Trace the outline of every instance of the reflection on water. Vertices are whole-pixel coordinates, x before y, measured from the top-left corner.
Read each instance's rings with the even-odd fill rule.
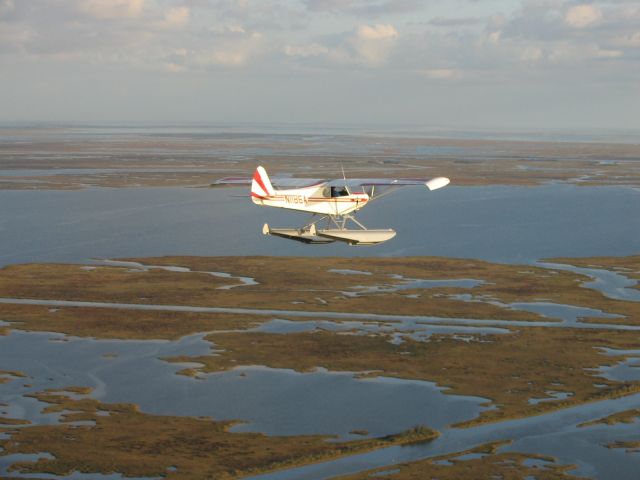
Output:
[[[564,185],[549,185],[538,187],[451,187],[431,193],[420,187],[402,190],[362,211],[359,217],[370,228],[391,227],[399,233],[393,240],[374,247],[351,247],[341,244],[310,246],[262,235],[261,227],[265,222],[278,227],[302,225],[308,219],[307,215],[254,206],[248,199],[232,196],[247,193],[242,189],[145,188],[141,189],[90,189],[79,191],[0,191],[0,200],[3,210],[0,220],[0,264],[40,261],[85,261],[91,258],[139,257],[165,255],[282,255],[372,256],[434,255],[519,263],[558,256],[632,255],[640,251],[640,222],[631,222],[640,207],[640,191],[629,188],[586,188]],[[540,241],[540,232],[544,232],[544,241]]]

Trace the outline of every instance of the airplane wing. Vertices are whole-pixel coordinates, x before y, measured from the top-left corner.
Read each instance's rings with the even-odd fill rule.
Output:
[[[372,200],[386,195],[402,187],[411,186],[425,186],[431,191],[441,188],[449,184],[450,180],[445,177],[436,177],[429,179],[402,179],[380,178],[358,179],[339,179],[333,180],[327,183],[328,186],[342,186],[346,185],[351,191],[364,191],[370,196]]]
[[[270,176],[270,180],[274,188],[279,189],[287,189],[302,188],[314,185],[322,184],[327,182],[327,179],[302,178]],[[251,177],[227,177],[213,182],[212,186],[221,186],[228,185],[230,186],[251,185],[252,179]]]
[[[409,186],[425,186],[432,191],[443,187],[449,184],[450,180],[445,177],[440,177],[420,179],[396,179],[388,178],[346,179],[339,179],[331,180],[308,178],[280,177],[271,177],[270,179],[275,189],[286,189],[301,188],[323,184],[328,187],[343,187],[346,185],[351,192],[365,192],[370,196],[372,200],[386,195],[399,188]],[[250,177],[241,178],[239,177],[227,177],[214,182],[211,186],[234,185],[250,185],[252,180]]]
[[[435,190],[443,187],[449,184],[450,180],[445,177],[435,177],[437,178],[425,179],[400,179],[380,178],[358,179],[335,179],[327,183],[327,186],[342,186],[346,185],[351,188],[360,186],[365,187],[370,187],[374,186],[379,187],[397,187],[423,185],[431,190]]]

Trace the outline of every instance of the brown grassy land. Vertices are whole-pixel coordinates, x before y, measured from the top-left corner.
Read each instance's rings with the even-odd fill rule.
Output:
[[[613,358],[602,353],[600,347],[628,349],[640,347],[637,333],[629,332],[544,328],[524,328],[510,334],[475,336],[476,341],[462,342],[449,335],[433,335],[428,343],[408,340],[399,345],[392,344],[386,335],[357,336],[321,331],[311,333],[279,334],[257,333],[217,333],[207,337],[215,346],[215,354],[197,357],[177,357],[170,360],[182,362],[197,362],[203,364],[202,371],[211,372],[229,370],[239,366],[258,365],[307,371],[321,366],[331,371],[373,372],[380,375],[409,379],[428,380],[450,388],[449,393],[478,396],[491,399],[498,409],[483,412],[479,418],[468,422],[465,426],[510,418],[530,416],[582,403],[625,395],[640,391],[640,382],[620,383],[597,377],[589,370],[617,362],[624,357]],[[530,398],[550,398],[546,391],[570,391],[574,395],[566,399],[530,404]],[[604,388],[595,387],[595,383],[608,385]]]
[[[640,452],[640,441],[617,441],[607,445],[605,445],[609,448],[622,448],[626,449],[627,453],[635,453]]]
[[[18,378],[25,378],[27,377],[24,373],[16,371],[2,370],[0,370],[0,384],[9,382],[13,379]]]
[[[582,423],[577,426],[581,427],[585,427],[599,424],[612,425],[623,423],[630,424],[636,422],[640,417],[640,409],[633,409],[625,411],[618,412],[603,418],[587,422]]]
[[[455,185],[485,185],[489,184],[534,185],[550,181],[564,181],[581,185],[640,185],[640,146],[627,144],[458,139],[408,138],[377,136],[326,136],[320,141],[334,154],[318,153],[306,135],[251,135],[239,137],[234,135],[128,134],[112,133],[99,138],[90,135],[83,137],[76,132],[73,141],[66,138],[64,129],[56,133],[28,131],[16,134],[16,130],[0,129],[0,139],[4,133],[11,138],[0,142],[0,169],[115,168],[123,172],[66,174],[48,176],[0,177],[0,188],[34,189],[76,189],[88,186],[115,187],[159,186],[193,186],[207,184],[224,176],[250,176],[256,165],[262,164],[272,173],[282,173],[320,178],[339,177],[342,165],[347,166],[346,175],[352,178],[390,177],[415,178],[445,175],[453,179]],[[170,169],[166,172],[135,172],[141,169]]]
[[[30,422],[26,420],[22,419],[17,419],[2,417],[0,417],[0,428],[3,426],[21,425],[25,425],[30,424]]]
[[[156,269],[146,272],[132,272],[126,267],[100,267],[94,270],[83,270],[77,265],[13,265],[0,269],[0,297],[55,299],[131,303],[299,310],[446,316],[469,318],[493,318],[523,320],[541,320],[536,314],[511,310],[487,303],[471,303],[451,299],[446,295],[467,292],[467,289],[451,288],[420,290],[420,298],[408,299],[406,295],[417,292],[412,291],[366,294],[351,299],[342,293],[357,285],[393,284],[399,282],[391,277],[391,272],[399,269],[392,265],[381,276],[343,275],[327,272],[332,268],[347,268],[354,265],[347,259],[268,258],[264,257],[222,257],[209,259],[185,258],[153,258],[148,261],[183,266],[198,264],[204,268],[241,275],[255,276],[260,285],[221,290],[217,287],[239,282],[226,279],[220,279],[204,273],[175,273]],[[439,270],[423,271],[423,275],[432,275],[436,278],[454,278],[455,272],[446,277]]]
[[[444,316],[474,318],[539,319],[535,314],[517,312],[487,303],[464,302],[450,298],[453,293],[470,293],[477,297],[498,299],[503,302],[547,300],[627,313],[624,323],[637,323],[639,302],[610,301],[598,292],[580,286],[587,278],[576,274],[526,266],[495,264],[473,260],[425,257],[330,259],[259,257],[164,257],[140,260],[144,264],[181,266],[200,271],[221,271],[255,278],[260,284],[223,290],[218,287],[238,283],[238,279],[224,279],[197,272],[182,273],[160,270],[132,271],[127,267],[98,267],[90,271],[78,265],[16,265],[0,269],[0,297],[16,297],[133,303],[243,307]],[[507,335],[475,336],[467,344],[449,335],[433,335],[428,343],[408,340],[400,346],[389,343],[389,335],[356,336],[324,332],[281,335],[243,332],[218,333],[209,337],[221,351],[215,356],[181,359],[202,362],[206,371],[226,370],[237,365],[263,365],[301,370],[325,367],[331,370],[360,372],[376,370],[383,375],[434,381],[451,388],[450,392],[489,398],[499,407],[495,412],[485,412],[478,422],[530,415],[566,406],[636,392],[637,384],[622,384],[598,378],[589,370],[624,359],[605,355],[599,348],[629,349],[640,348],[636,332],[542,328],[520,328]],[[57,332],[102,338],[174,339],[187,334],[205,331],[244,330],[270,318],[247,315],[183,313],[71,307],[57,308],[0,304],[0,318],[20,329]],[[473,289],[445,288],[418,290],[419,299],[406,299],[406,291],[368,293],[352,299],[340,293],[358,285],[375,286],[397,284],[394,274],[421,279],[450,279],[473,278],[486,281]],[[529,405],[529,398],[547,398],[546,391],[572,391],[571,398]],[[343,275],[329,272],[330,268],[369,271],[373,275]],[[595,388],[594,383],[608,384],[606,389]]]
[[[25,473],[50,473],[64,476],[74,471],[107,473],[118,472],[126,476],[165,476],[169,478],[231,478],[308,463],[393,445],[428,441],[437,437],[437,432],[421,427],[403,433],[382,438],[347,442],[328,442],[329,436],[291,436],[273,437],[252,433],[232,433],[227,431],[235,422],[217,422],[209,418],[161,416],[141,413],[133,404],[104,404],[89,398],[73,399],[59,391],[49,391],[34,395],[38,400],[51,404],[45,411],[62,413],[61,424],[30,426],[9,430],[11,437],[0,442],[4,454],[48,452],[56,458],[51,460],[43,459],[36,462],[21,462],[13,465],[10,470]],[[73,425],[79,421],[91,421],[93,425]]]
[[[266,292],[277,301],[276,293],[289,292],[299,296],[305,289],[321,291],[331,285],[329,292],[347,290],[355,285],[398,284],[402,281],[392,278],[394,274],[407,278],[430,279],[452,279],[471,278],[486,282],[471,289],[453,288],[453,287],[411,290],[388,294],[370,294],[359,298],[333,297],[329,295],[313,294],[313,298],[301,297],[304,309],[459,317],[466,318],[527,319],[541,319],[535,314],[504,309],[481,301],[492,299],[505,303],[543,301],[582,306],[602,310],[608,313],[623,315],[625,319],[610,319],[611,322],[628,323],[640,323],[640,303],[609,299],[599,292],[581,286],[589,277],[558,270],[552,270],[529,266],[498,264],[476,260],[433,257],[371,258],[334,258],[312,259],[305,257],[282,258],[272,257],[164,257],[160,258],[133,260],[161,265],[177,265],[189,267],[193,270],[208,271],[218,268],[234,274],[254,277],[261,285],[230,290],[231,295],[244,295],[248,292]],[[374,275],[339,275],[328,271],[332,269],[352,269],[370,272]],[[460,293],[470,293],[480,301],[471,303],[454,300],[448,296]],[[292,309],[289,299],[285,298],[282,307]],[[318,305],[317,296],[322,297],[328,304]],[[419,298],[409,299],[405,296],[414,293],[420,294]],[[263,297],[257,307],[266,303]],[[631,263],[638,257],[629,257]]]
[[[596,291],[579,286],[587,278],[572,273],[525,266],[493,264],[482,261],[425,257],[330,259],[259,257],[165,257],[140,260],[144,264],[184,266],[199,271],[222,271],[255,278],[260,284],[221,291],[218,287],[238,283],[238,279],[224,279],[197,272],[181,273],[157,269],[133,272],[127,267],[98,267],[89,271],[78,265],[16,265],[0,269],[0,296],[132,303],[193,305],[358,312],[479,318],[537,319],[537,315],[509,310],[486,303],[453,301],[448,295],[469,292],[477,297],[498,299],[503,302],[547,300],[627,313],[624,323],[638,323],[640,302],[611,301]],[[555,408],[627,393],[636,389],[636,385],[627,386],[596,378],[584,368],[595,368],[621,360],[603,354],[599,347],[631,349],[640,347],[635,333],[547,328],[527,328],[508,335],[482,336],[482,341],[461,342],[448,335],[433,336],[428,343],[408,341],[399,346],[390,344],[388,336],[348,336],[326,332],[281,335],[254,333],[220,333],[209,337],[223,352],[194,360],[204,363],[207,371],[225,370],[238,365],[263,365],[301,370],[325,367],[331,370],[359,372],[377,370],[385,375],[434,381],[452,388],[452,392],[491,398],[500,409],[482,414],[482,421],[535,414]],[[17,305],[0,305],[1,318],[20,328],[108,338],[152,338],[173,339],[186,334],[205,331],[244,330],[259,323],[262,318],[248,315],[132,311],[124,309],[57,308]],[[368,293],[352,299],[339,292],[358,286],[392,285],[398,283],[394,273],[409,278],[432,279],[476,278],[486,282],[472,289],[444,288],[419,290],[419,299],[406,299],[406,292]],[[573,397],[529,406],[529,398],[545,398],[547,389],[573,392]],[[331,273],[329,269],[352,269],[366,271],[373,275],[346,275]],[[608,383],[609,389],[599,390],[593,383]]]
[[[497,448],[505,443],[496,442],[462,452],[434,457],[429,459],[385,467],[338,478],[342,480],[368,480],[379,477],[390,480],[452,480],[485,479],[517,480],[527,478],[534,478],[538,480],[573,480],[581,478],[567,473],[575,465],[558,465],[553,457],[512,452],[496,453]],[[535,460],[545,462],[542,466],[527,466],[524,462],[528,460]],[[482,454],[481,458],[462,459],[456,458],[468,454]]]
[[[595,369],[621,361],[626,357],[605,355],[602,348],[629,350],[640,348],[637,332],[539,327],[511,328],[511,333],[500,335],[466,335],[468,342],[451,335],[432,335],[427,343],[406,339],[401,345],[390,344],[390,334],[358,335],[320,331],[310,333],[270,334],[245,331],[270,317],[228,314],[213,314],[0,304],[0,318],[15,328],[103,338],[174,339],[192,333],[207,331],[214,348],[211,355],[171,359],[200,362],[204,372],[223,371],[247,364],[307,371],[317,368],[431,381],[448,388],[447,393],[485,397],[497,406],[464,426],[544,413],[557,409],[640,391],[640,382],[615,382],[596,376]],[[467,318],[540,319],[537,315],[509,310],[486,302],[496,300],[503,302],[552,301],[596,308],[627,315],[620,323],[640,323],[639,302],[613,301],[592,290],[580,286],[588,278],[571,273],[525,266],[495,264],[473,260],[424,257],[330,259],[250,257],[164,257],[139,260],[144,264],[182,266],[201,271],[218,271],[255,278],[259,285],[222,290],[218,287],[239,284],[237,279],[225,279],[198,272],[132,271],[127,267],[100,266],[90,271],[79,265],[15,265],[0,269],[0,297],[36,298],[150,304],[198,305],[310,311],[333,311],[443,316]],[[74,470],[149,476],[166,474],[171,478],[233,477],[431,437],[421,429],[400,437],[335,444],[322,437],[271,437],[227,432],[231,423],[194,418],[145,415],[130,405],[105,405],[90,399],[73,400],[56,392],[44,392],[37,397],[51,404],[52,411],[68,410],[61,425],[30,425],[11,429],[10,419],[0,431],[11,431],[11,439],[0,442],[7,454],[48,451],[57,458],[19,467],[29,472],[67,473]],[[432,468],[438,478],[461,478],[472,469],[500,473],[511,479],[530,468],[521,463],[526,457],[504,453]],[[351,299],[340,292],[356,291],[355,286],[387,286],[399,283],[396,274],[419,279],[477,279],[486,282],[474,288],[445,288],[367,293]],[[550,398],[549,391],[572,392],[568,399],[529,404],[530,398]],[[566,478],[563,467],[548,466],[538,478]],[[363,270],[373,275],[345,275],[330,273],[330,269]],[[470,294],[486,303],[464,302],[450,297],[462,293]],[[0,372],[0,380],[10,378],[16,372]],[[91,425],[76,425],[70,422],[88,420]],[[86,390],[74,388],[73,393],[86,394]],[[416,292],[420,298],[406,298]]]
[[[575,258],[555,258],[548,260],[551,262],[568,264],[579,267],[603,269],[616,271],[629,278],[640,280],[640,254],[635,256],[619,257],[597,257]],[[633,288],[640,288],[640,285],[637,285]]]
[[[11,322],[13,328],[29,331],[53,332],[76,336],[106,339],[144,339],[175,340],[188,334],[220,330],[247,329],[257,325],[264,320],[259,317],[244,315],[206,313],[147,311],[78,307],[60,307],[52,308],[44,306],[1,304],[0,309],[0,317]]]
[[[372,258],[244,257],[162,257],[136,260],[149,264],[185,266],[200,271],[223,271],[237,275],[254,277],[260,285],[221,290],[217,287],[238,283],[237,279],[225,279],[198,272],[182,273],[159,270],[130,272],[127,267],[99,267],[93,270],[84,270],[78,265],[49,264],[13,265],[0,269],[0,297],[56,299],[131,303],[283,309],[294,310],[420,315],[465,318],[488,318],[514,320],[541,320],[537,314],[504,308],[489,302],[498,301],[502,303],[544,301],[589,307],[621,315],[626,318],[608,319],[610,323],[640,324],[640,302],[613,300],[594,290],[580,287],[589,278],[573,273],[526,266],[495,264],[483,261],[432,257]],[[451,279],[472,278],[486,282],[471,289],[453,287],[368,293],[352,298],[344,295],[342,291],[355,291],[356,286],[391,285],[401,283],[393,274],[422,279]],[[372,272],[374,275],[342,275],[329,272],[330,269],[352,269]],[[477,301],[465,302],[451,297],[463,293],[472,294]],[[407,298],[412,294],[418,294],[419,298]]]
[[[640,280],[640,255],[623,257],[597,257],[575,258],[553,258],[548,260],[549,262],[573,265],[577,267],[601,269],[615,271],[631,279]],[[613,300],[604,303],[602,309],[614,313],[619,313],[627,316],[629,318],[621,321],[625,323],[630,320],[637,324],[640,314],[640,302],[624,302],[624,305],[618,301]],[[608,323],[618,323],[622,320],[616,319],[588,319],[587,322]],[[628,288],[640,289],[640,283]]]

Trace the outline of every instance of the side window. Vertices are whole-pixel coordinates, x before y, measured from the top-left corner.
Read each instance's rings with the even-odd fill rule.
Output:
[[[346,196],[349,194],[346,188],[338,186],[333,186],[335,187],[331,187],[331,196],[332,198]]]

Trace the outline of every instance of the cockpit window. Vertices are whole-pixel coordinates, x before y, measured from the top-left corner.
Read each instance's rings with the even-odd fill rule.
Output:
[[[347,191],[346,187],[334,186],[336,187],[331,187],[331,197],[333,198],[337,197],[348,196],[349,194],[348,189]]]

